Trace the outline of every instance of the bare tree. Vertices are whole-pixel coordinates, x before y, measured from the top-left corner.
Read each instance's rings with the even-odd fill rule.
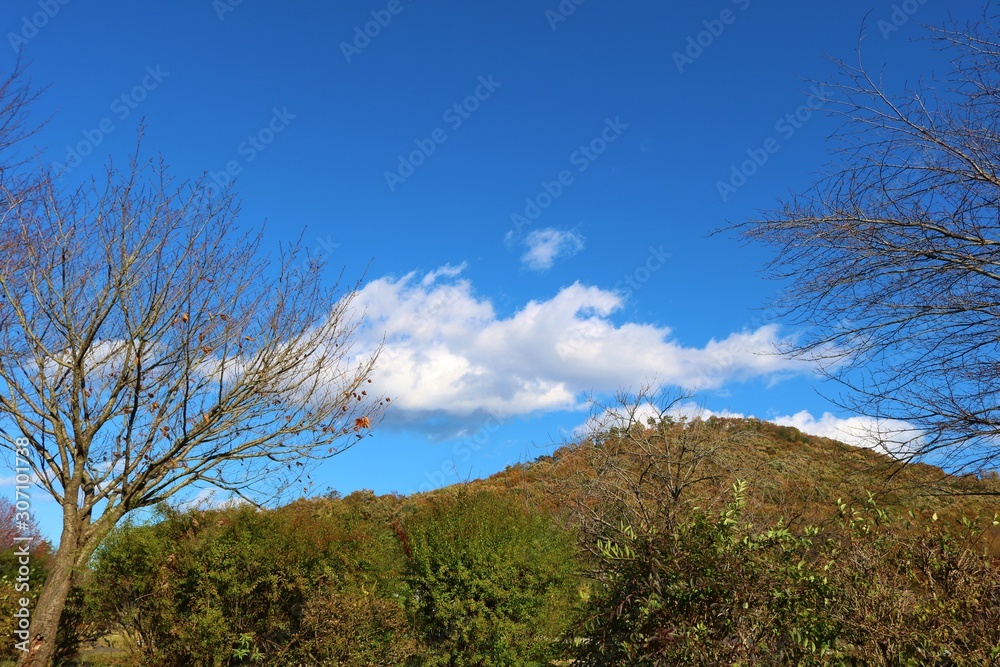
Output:
[[[32,123],[29,114],[31,103],[37,99],[39,91],[31,85],[23,60],[19,56],[10,71],[0,78],[0,153],[4,153],[5,158],[0,167],[0,178],[6,176],[13,169],[25,163],[26,157],[22,155],[21,159],[11,159],[10,151],[18,144],[22,143],[38,131],[38,125]]]
[[[39,125],[31,120],[29,113],[31,105],[38,97],[39,91],[31,85],[22,60],[19,56],[10,71],[0,75],[0,256],[11,252],[14,247],[14,238],[6,229],[7,212],[20,201],[37,194],[39,182],[37,170],[23,168],[29,163],[29,157],[23,153],[18,154],[17,148],[39,130]]]
[[[383,400],[368,396],[375,353],[354,355],[350,344],[358,322],[353,318],[352,296],[324,286],[322,267],[298,246],[286,249],[271,263],[261,253],[259,234],[243,234],[235,226],[237,211],[230,198],[211,200],[199,195],[200,186],[173,185],[162,165],[132,159],[122,172],[109,166],[107,178],[63,195],[51,180],[43,183],[42,196],[22,199],[10,208],[7,225],[17,233],[16,257],[0,262],[0,423],[12,427],[0,434],[2,444],[13,451],[20,442],[41,487],[62,507],[63,526],[52,569],[34,612],[24,665],[50,665],[56,631],[74,571],[84,566],[102,539],[128,513],[160,502],[193,485],[217,487],[253,501],[272,498],[307,472],[309,463],[338,453],[365,435],[380,413]]]
[[[1000,161],[1000,36],[996,17],[988,9],[979,22],[928,29],[927,38],[952,64],[946,77],[921,83],[894,95],[860,60],[854,67],[840,62],[844,75],[836,84],[830,108],[843,122],[834,167],[812,189],[787,201],[781,208],[740,226],[745,238],[771,245],[778,253],[769,267],[772,276],[789,281],[776,305],[806,333],[792,352],[824,361],[828,375],[843,384],[842,406],[880,420],[905,420],[913,430],[893,448],[904,461],[923,459],[957,470],[978,471],[1000,462]]]
[[[616,535],[622,521],[640,531],[669,529],[690,509],[690,504],[722,503],[732,479],[757,476],[756,464],[743,454],[744,443],[756,436],[743,422],[718,423],[706,421],[686,403],[691,396],[648,384],[635,391],[620,390],[609,403],[591,400],[592,412],[579,446],[585,449],[584,465],[567,456],[565,462],[572,472],[554,476],[550,491],[561,503],[574,508],[575,518],[588,538],[587,546],[597,553],[598,541]]]

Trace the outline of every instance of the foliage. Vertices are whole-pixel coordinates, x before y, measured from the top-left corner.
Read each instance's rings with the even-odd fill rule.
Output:
[[[139,665],[287,664],[288,654],[319,655],[316,639],[348,628],[356,640],[360,629],[317,616],[337,598],[362,597],[361,591],[378,589],[380,599],[363,608],[378,616],[367,626],[377,644],[403,629],[398,620],[401,609],[386,622],[380,620],[392,604],[402,555],[383,517],[394,500],[359,494],[338,503],[323,501],[295,503],[273,512],[261,512],[246,505],[222,510],[180,512],[161,507],[162,521],[144,526],[128,525],[115,532],[94,557],[91,613],[111,632],[121,632],[129,639]]]
[[[567,623],[576,589],[573,539],[544,515],[530,510],[519,497],[488,492],[460,493],[450,497],[434,498],[407,522],[407,536],[411,554],[407,576],[409,610],[428,649],[425,665],[471,666],[544,665],[553,656],[554,642]]]
[[[414,664],[420,653],[420,647],[412,632],[404,611],[397,601],[378,597],[374,591],[344,592],[331,585],[314,590],[304,608],[295,644],[288,653],[288,664],[298,664],[322,667],[395,667],[401,665]]]
[[[930,525],[917,532],[871,502],[859,511],[839,504],[840,521],[823,529],[809,526],[795,532],[780,524],[760,531],[741,517],[747,486],[737,483],[727,509],[717,513],[696,511],[673,526],[638,531],[623,522],[616,536],[600,542],[601,559],[594,575],[596,590],[568,648],[581,665],[853,665],[1000,664],[1000,571],[981,550],[982,525],[968,518],[957,535],[945,530],[933,516]]]
[[[13,645],[16,641],[14,633],[18,620],[14,615],[20,608],[19,600],[26,597],[30,602],[29,608],[33,608],[46,577],[51,557],[51,546],[42,538],[36,522],[30,517],[20,526],[19,521],[23,518],[9,499],[0,497],[0,637],[6,638],[0,646],[0,660],[18,658],[18,652]],[[16,553],[23,544],[28,546],[29,571],[27,577],[19,581],[20,556]],[[27,542],[15,539],[22,536],[31,537]],[[26,583],[29,590],[23,590]]]
[[[737,485],[731,505],[716,515],[698,512],[661,532],[652,528],[640,532],[622,522],[617,538],[600,541],[602,564],[594,575],[597,586],[586,622],[581,626],[579,636],[585,638],[576,651],[582,665],[670,665],[729,664],[741,661],[745,664],[798,664],[807,654],[829,652],[838,627],[820,613],[833,597],[828,581],[822,574],[803,567],[801,556],[812,548],[810,536],[795,536],[782,525],[761,534],[739,529],[745,486]]]
[[[29,601],[29,609],[33,609],[48,573],[49,557],[47,550],[39,550],[32,554],[26,583],[30,586],[28,592],[21,589],[25,582],[18,580],[18,557],[14,554],[15,546],[0,551],[0,637],[5,638],[0,647],[0,661],[7,659],[14,660],[21,654],[15,649],[14,643],[21,640],[15,638],[14,632],[17,627],[18,620],[14,615],[20,608],[19,600],[26,597]]]
[[[994,515],[996,480],[952,477],[928,466],[910,466],[882,485],[879,455],[753,420],[653,420],[561,450],[549,459],[507,470],[487,480],[407,498],[362,492],[297,502],[268,512],[246,506],[179,511],[164,506],[156,523],[127,526],[115,532],[93,560],[81,625],[126,637],[132,651],[126,666],[219,665],[545,665],[574,658],[579,665],[849,665],[1000,664],[1000,570],[995,559],[1000,526],[963,516]],[[874,492],[838,501],[836,493],[867,488]],[[745,473],[753,483],[733,483],[732,475]],[[920,495],[919,489],[951,493],[944,497]]]

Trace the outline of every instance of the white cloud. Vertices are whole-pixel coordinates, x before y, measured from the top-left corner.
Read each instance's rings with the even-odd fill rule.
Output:
[[[777,424],[785,426],[792,426],[807,434],[834,439],[854,446],[870,448],[881,453],[900,455],[913,451],[922,441],[923,433],[913,425],[901,420],[877,420],[873,418],[856,416],[845,418],[840,418],[828,412],[817,418],[807,411],[803,410],[793,415],[781,416],[770,420]]]
[[[503,416],[580,408],[582,396],[589,391],[606,392],[650,380],[691,390],[718,388],[729,382],[807,372],[810,367],[777,354],[779,335],[776,325],[732,334],[721,340],[710,340],[702,347],[687,347],[674,340],[668,327],[632,322],[617,324],[610,317],[624,305],[620,294],[575,283],[544,301],[531,301],[508,317],[499,317],[490,301],[476,295],[470,282],[449,267],[420,277],[414,272],[398,279],[386,277],[369,283],[359,292],[355,305],[367,314],[361,334],[365,350],[385,341],[375,377],[376,387],[394,400],[390,418],[416,421],[433,415],[470,416],[487,412]]]
[[[545,228],[532,231],[523,241],[527,248],[521,259],[528,268],[535,271],[543,271],[552,267],[557,258],[573,256],[584,248],[584,240],[578,233],[570,231],[563,231],[552,228]]]
[[[671,416],[676,419],[684,419],[690,421],[697,419],[707,420],[713,417],[725,419],[742,419],[747,417],[742,413],[733,412],[726,409],[719,411],[714,411],[694,403],[689,402],[680,405],[670,411]]]
[[[10,475],[8,476],[0,476],[0,488],[14,487],[22,484],[18,480],[18,475]],[[34,488],[40,488],[38,476],[31,472],[28,476],[28,485]]]
[[[746,418],[744,414],[723,410],[718,412],[710,410],[696,403],[688,401],[671,406],[665,413],[650,402],[644,402],[628,408],[617,406],[608,408],[596,416],[592,416],[583,423],[570,431],[571,436],[580,437],[597,433],[613,427],[626,428],[630,423],[648,424],[650,419],[657,420],[664,416],[680,421],[690,422],[698,419],[706,420],[712,417],[741,419]]]
[[[923,432],[908,422],[897,420],[881,420],[857,416],[840,418],[827,411],[818,419],[808,411],[804,410],[791,415],[780,416],[767,420],[778,425],[795,427],[805,434],[833,439],[853,446],[869,448],[884,454],[900,456],[911,452],[922,443]],[[570,432],[573,437],[581,437],[613,427],[624,427],[629,421],[629,413],[624,408],[616,407],[607,409],[597,417],[591,417]],[[666,413],[671,417],[689,421],[697,419],[707,420],[712,417],[741,419],[754,417],[727,410],[713,411],[693,402],[685,402],[671,407]],[[660,410],[648,402],[636,406],[630,417],[636,422],[646,424],[649,418],[659,418]]]
[[[212,488],[200,488],[193,496],[189,496],[177,503],[177,507],[182,511],[187,511],[197,509],[224,509],[231,508],[243,505],[248,503],[244,499],[229,493],[223,494],[219,490]]]

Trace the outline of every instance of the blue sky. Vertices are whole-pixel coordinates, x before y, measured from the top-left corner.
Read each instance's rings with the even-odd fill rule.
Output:
[[[513,462],[546,453],[587,418],[582,398],[655,379],[695,390],[703,408],[782,420],[824,434],[848,417],[823,398],[824,388],[806,367],[762,353],[795,328],[770,319],[762,307],[780,286],[760,276],[770,251],[712,231],[745,219],[808,186],[827,162],[836,121],[823,114],[825,92],[806,79],[829,79],[836,69],[829,56],[853,60],[865,20],[864,59],[896,87],[941,68],[941,56],[919,41],[920,23],[941,23],[949,7],[939,2],[763,3],[759,0],[677,3],[550,0],[486,3],[370,0],[269,2],[262,0],[178,0],[168,3],[89,3],[82,0],[7,0],[0,12],[0,61],[8,68],[21,48],[36,84],[49,86],[33,113],[49,121],[33,141],[43,161],[68,166],[68,185],[101,171],[107,156],[124,157],[133,148],[140,119],[146,123],[144,152],[163,155],[179,179],[208,173],[221,183],[234,176],[246,228],[266,222],[265,248],[300,237],[329,260],[331,282],[343,266],[347,276],[367,278],[360,300],[369,308],[361,346],[388,337],[376,380],[396,406],[375,436],[322,466],[319,488],[408,492],[493,472]],[[54,507],[40,500],[35,509],[54,533]]]

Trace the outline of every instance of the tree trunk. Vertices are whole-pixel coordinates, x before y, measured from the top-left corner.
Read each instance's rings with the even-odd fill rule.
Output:
[[[31,635],[28,641],[28,651],[22,654],[17,667],[52,667],[56,649],[56,634],[66,601],[73,583],[73,574],[76,564],[89,555],[84,553],[87,549],[87,545],[81,545],[79,541],[82,528],[75,517],[66,517],[63,521],[63,530],[52,566],[31,616]]]
[[[22,654],[19,667],[51,667],[56,645],[56,635],[63,609],[71,587],[74,566],[77,556],[76,540],[67,541],[65,529],[60,545],[55,555],[53,567],[46,580],[32,614],[28,651]]]

